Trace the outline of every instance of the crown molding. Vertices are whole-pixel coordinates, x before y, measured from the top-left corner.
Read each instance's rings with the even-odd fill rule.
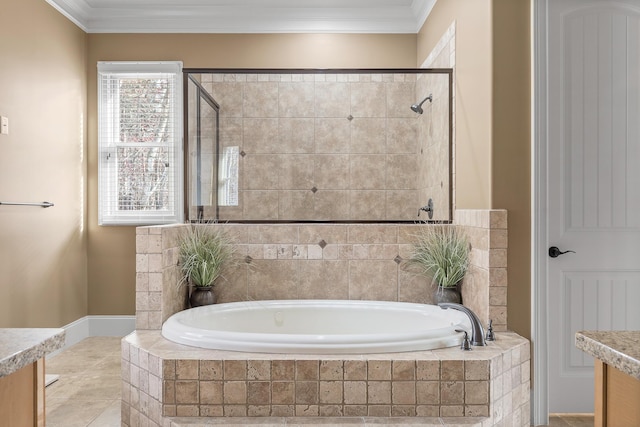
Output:
[[[87,33],[417,33],[437,0],[216,0],[45,0]]]

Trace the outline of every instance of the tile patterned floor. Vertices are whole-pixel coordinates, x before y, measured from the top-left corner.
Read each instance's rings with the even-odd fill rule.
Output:
[[[46,388],[46,427],[120,427],[120,398],[121,394],[120,371],[120,337],[94,337],[89,338],[46,360],[46,374],[59,374],[59,380]],[[551,417],[549,427],[593,427],[593,417],[577,414],[560,414]]]
[[[120,425],[121,393],[120,366],[120,337],[94,337],[86,339],[45,361],[46,374],[56,374],[60,376],[58,380],[46,388],[45,395],[46,403],[46,427],[116,427]]]

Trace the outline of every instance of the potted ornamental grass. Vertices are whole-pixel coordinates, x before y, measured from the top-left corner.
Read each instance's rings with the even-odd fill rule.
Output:
[[[193,307],[215,303],[216,297],[213,288],[225,269],[232,263],[235,252],[234,242],[221,228],[204,225],[192,225],[179,236],[179,264],[182,274],[180,284],[185,284],[191,287],[190,305]]]
[[[416,237],[408,263],[417,267],[419,273],[431,279],[436,286],[433,303],[448,302],[463,303],[460,291],[461,282],[468,270],[470,246],[466,236],[452,225],[443,226],[425,225],[420,230]]]

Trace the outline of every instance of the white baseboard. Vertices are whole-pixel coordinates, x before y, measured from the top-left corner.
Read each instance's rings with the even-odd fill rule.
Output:
[[[79,319],[61,328],[66,331],[65,344],[61,349],[51,353],[46,357],[54,356],[65,349],[87,338],[97,336],[117,336],[124,337],[135,330],[135,316],[126,316],[90,315]]]

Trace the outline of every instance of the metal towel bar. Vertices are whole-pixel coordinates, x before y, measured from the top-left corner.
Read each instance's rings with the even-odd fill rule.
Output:
[[[25,203],[5,202],[0,202],[0,205],[5,205],[24,206],[36,206],[46,208],[54,206],[54,204],[46,201],[39,203]]]

